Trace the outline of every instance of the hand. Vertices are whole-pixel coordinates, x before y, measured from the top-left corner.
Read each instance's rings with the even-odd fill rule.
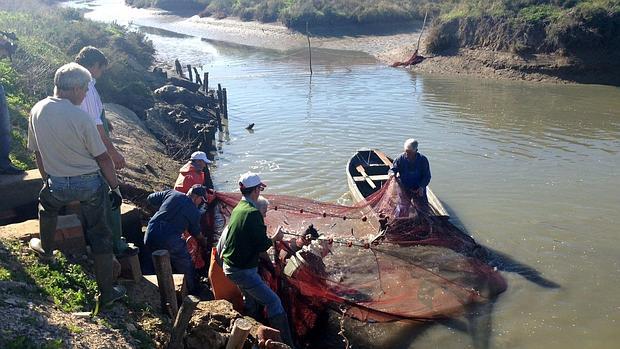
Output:
[[[116,170],[119,170],[125,167],[126,167],[126,162],[124,158],[118,151],[115,150],[110,153],[110,154]]]
[[[284,231],[282,226],[278,226],[278,227],[275,233],[271,238],[274,241],[279,241],[283,239],[284,235]]]
[[[112,210],[116,210],[117,209],[121,206],[122,202],[122,197],[119,186],[115,187],[117,188],[111,188],[108,194],[109,198],[111,202],[111,206]]]

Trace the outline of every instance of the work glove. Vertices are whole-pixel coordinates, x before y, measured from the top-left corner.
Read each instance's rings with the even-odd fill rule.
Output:
[[[111,209],[114,210],[118,209],[121,206],[122,202],[122,197],[119,186],[115,187],[117,188],[111,188],[108,194],[109,197],[111,202]]]

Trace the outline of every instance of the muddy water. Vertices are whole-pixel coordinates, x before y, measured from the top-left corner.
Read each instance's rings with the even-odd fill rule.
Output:
[[[396,155],[404,139],[412,136],[420,140],[420,151],[429,157],[433,173],[432,186],[452,214],[478,241],[515,259],[503,273],[510,286],[494,305],[490,341],[494,348],[612,348],[620,338],[620,248],[619,237],[620,179],[620,88],[600,86],[562,86],[421,75],[383,66],[364,53],[321,50],[313,51],[314,75],[310,80],[304,50],[275,51],[199,39],[227,39],[198,21],[126,8],[121,0],[102,0],[88,16],[96,20],[129,22],[149,32],[161,58],[169,61],[179,57],[182,62],[200,66],[210,73],[211,82],[220,82],[228,89],[231,121],[230,137],[217,156],[217,166],[213,171],[217,185],[223,190],[234,190],[237,175],[249,169],[260,172],[269,185],[268,191],[325,200],[346,200],[345,163],[358,147],[375,147]],[[394,327],[373,332],[379,343],[394,335],[399,337],[386,346],[408,348],[460,348],[473,346],[470,335],[453,327],[437,325],[420,332]],[[524,265],[530,266],[562,287],[549,289],[539,280],[530,281],[515,271],[525,272]],[[256,130],[251,134],[243,128],[253,122]],[[154,28],[180,32],[188,35],[174,35]]]

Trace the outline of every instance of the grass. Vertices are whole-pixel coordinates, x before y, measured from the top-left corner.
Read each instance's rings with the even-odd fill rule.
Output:
[[[31,282],[35,285],[39,298],[50,298],[58,308],[67,312],[88,311],[94,307],[94,298],[97,292],[96,282],[87,274],[82,265],[68,261],[64,255],[56,254],[56,263],[48,264],[40,263],[37,257],[32,254],[22,254],[23,245],[18,241],[5,241],[5,245],[8,253],[1,255],[6,257],[0,259],[0,275],[0,279],[27,282]],[[12,262],[6,258],[14,255],[18,260]]]
[[[61,349],[66,347],[62,340],[58,339],[54,340],[45,340],[43,344],[40,343],[38,339],[35,343],[35,340],[29,337],[24,336],[20,336],[7,343],[6,349]]]
[[[45,3],[54,1],[26,0],[1,0],[0,5],[0,30],[15,33],[19,39],[18,48],[12,63],[5,59],[0,61],[0,82],[4,85],[8,101],[12,127],[12,147],[10,157],[19,168],[30,169],[36,166],[33,155],[26,147],[28,116],[30,108],[39,100],[53,93],[53,76],[57,68],[64,64],[72,61],[77,53],[83,46],[92,45],[101,49],[110,61],[107,72],[96,84],[104,102],[115,102],[124,105],[140,114],[153,104],[153,98],[145,77],[154,57],[154,49],[151,43],[145,39],[144,35],[116,24],[103,24],[84,19],[81,13],[73,9],[65,9],[49,7]]]

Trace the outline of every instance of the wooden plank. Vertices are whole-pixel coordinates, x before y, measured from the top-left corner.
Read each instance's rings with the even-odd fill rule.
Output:
[[[376,181],[388,180],[389,179],[389,175],[385,174],[387,175],[376,175],[368,176],[371,180]],[[365,178],[362,176],[354,176],[353,179],[357,182],[365,181]]]
[[[392,162],[389,159],[383,152],[376,150],[374,150],[375,154],[382,160],[384,164],[390,167],[392,166]]]
[[[366,173],[364,167],[361,165],[357,165],[356,168],[357,171],[361,174],[372,189],[376,189],[376,185],[374,183],[369,177]]]

